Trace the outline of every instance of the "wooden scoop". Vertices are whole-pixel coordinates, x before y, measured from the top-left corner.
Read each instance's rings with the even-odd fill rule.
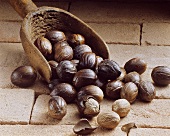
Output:
[[[91,28],[81,20],[72,14],[64,10],[58,8],[50,7],[43,7],[37,8],[37,6],[30,0],[9,0],[10,3],[22,18],[24,18],[23,22],[21,27],[20,34],[22,45],[29,59],[30,63],[47,82],[50,82],[51,76],[52,76],[51,71],[51,69],[46,59],[45,58],[37,48],[34,44],[34,42],[38,37],[43,36],[44,36],[46,32],[53,30],[68,31],[72,33],[77,33],[82,34],[85,38],[87,46],[88,45],[92,48],[93,52],[102,57],[105,59],[109,58],[109,52],[108,48],[106,44],[98,34]]]

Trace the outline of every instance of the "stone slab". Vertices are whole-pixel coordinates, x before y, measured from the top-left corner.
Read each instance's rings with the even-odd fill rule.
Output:
[[[141,45],[140,44],[140,25],[136,24],[120,23],[109,24],[105,23],[100,24],[94,23],[88,23],[88,25],[92,27],[106,42],[107,43],[125,44]]]
[[[145,23],[143,24],[142,33],[142,45],[163,45],[170,46],[170,24],[168,23]]]
[[[74,1],[76,2],[72,2],[70,10],[70,12],[74,14],[86,22],[125,22],[134,23],[153,22],[170,22],[169,15],[169,6],[168,2],[156,2],[158,3],[152,2],[137,2],[139,3],[131,2],[121,2],[109,1],[111,2],[104,1],[100,2],[90,1]]]
[[[127,116],[121,119],[121,120],[118,126],[121,126],[130,123],[134,122],[138,128],[163,128],[170,129],[170,110],[169,106],[170,102],[170,99],[155,99],[149,103],[138,101],[140,100],[135,101],[132,105],[131,103],[131,109]],[[111,108],[114,101],[105,99],[101,104],[101,111],[110,111],[113,109]]]
[[[0,41],[3,42],[15,42],[13,43],[17,42],[21,42],[20,37],[20,33],[19,35],[21,24],[21,22],[12,22],[4,21],[0,21],[0,35],[1,33],[0,37]]]
[[[0,129],[0,136],[35,136],[39,135],[52,136],[76,136],[76,134],[74,134],[73,129],[74,125],[4,125],[2,126],[1,124]],[[122,132],[120,128],[117,128],[113,130],[103,130],[99,128],[95,130],[90,136],[101,136],[105,135],[110,136],[125,136],[127,135],[123,132]]]
[[[34,101],[34,91],[30,89],[0,89],[0,124],[28,124],[29,122],[32,109],[32,108]]]
[[[152,68],[157,66],[159,65],[163,65],[170,66],[170,47],[168,46],[143,46],[125,45],[120,45],[110,44],[108,45],[110,50],[111,56],[110,58],[117,62],[119,65],[123,67],[126,62],[131,59],[135,57],[138,57],[144,59],[147,63],[148,68]]]
[[[166,129],[152,128],[138,128],[136,129],[131,129],[129,133],[129,136],[155,136],[153,135],[158,136],[162,136],[160,135],[165,136],[169,136],[170,134],[170,129]]]

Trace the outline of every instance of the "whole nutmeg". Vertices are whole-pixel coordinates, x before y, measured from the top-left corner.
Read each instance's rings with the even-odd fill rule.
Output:
[[[53,30],[48,32],[47,32],[44,37],[46,38],[53,44],[57,43],[57,42],[66,40],[66,36],[65,35],[62,31]]]
[[[56,69],[57,73],[58,76],[60,80],[64,82],[68,82],[71,83],[75,74],[77,71],[76,67],[75,66],[71,61],[65,60],[63,61],[61,61],[58,65]]]
[[[125,75],[124,80],[125,83],[130,82],[132,82],[136,84],[137,86],[141,80],[141,78],[139,74],[140,73],[138,73],[134,71],[135,72],[131,72]]]
[[[84,86],[86,86],[94,83],[97,78],[97,76],[93,70],[89,69],[81,69],[83,70],[79,70],[75,75],[73,79],[73,85],[78,88],[80,88]]]
[[[57,74],[56,69],[58,65],[58,62],[54,61],[55,60],[52,60],[48,61],[48,63],[50,66],[52,73],[52,79],[56,79],[58,77]]]
[[[78,93],[77,95],[77,99],[79,100],[83,99],[81,98],[88,95],[91,96],[92,96],[100,103],[103,99],[104,95],[102,90],[97,86],[93,85],[87,85],[89,86],[82,87]]]
[[[81,116],[89,118],[93,117],[98,115],[100,111],[100,106],[98,102],[93,96],[87,95],[83,97],[81,97],[81,99],[77,101],[77,107]]]
[[[122,88],[120,94],[121,98],[124,99],[128,100],[131,104],[132,103],[136,100],[138,93],[138,88],[135,83],[131,82],[129,82],[125,84]]]
[[[147,64],[143,59],[139,58],[133,58],[131,59],[125,63],[124,68],[125,69],[127,73],[135,71],[140,74],[144,73],[147,67]]]
[[[38,37],[34,43],[35,45],[44,56],[46,56],[52,53],[52,46],[50,42],[47,38],[42,37]]]
[[[121,72],[119,65],[114,61],[113,60],[105,59],[105,60],[101,62],[98,66],[98,74],[96,74],[100,77],[98,78],[102,78],[106,80],[114,80],[120,76]]]
[[[17,68],[12,72],[11,77],[11,82],[15,85],[21,87],[28,87],[34,84],[35,81],[37,77],[37,74],[35,70],[32,66],[21,66]]]
[[[120,70],[121,68],[121,75],[116,79],[122,81],[123,81],[126,74],[126,73],[125,69],[121,67]]]
[[[114,112],[108,112],[100,113],[97,118],[97,122],[101,127],[109,129],[113,129],[117,127],[120,121],[120,117],[117,113],[113,111]]]
[[[85,44],[85,39],[82,35],[78,34],[72,34],[68,36],[67,40],[70,45],[70,46],[74,47],[80,45]]]
[[[138,89],[139,87],[139,96],[141,100],[148,102],[152,101],[155,97],[156,96],[156,92],[155,88],[151,82],[149,81],[141,81],[139,84]]]
[[[83,45],[76,46],[73,51],[74,53],[74,59],[80,59],[83,53],[88,52],[92,52],[92,51],[91,47],[85,44],[81,44]]]
[[[54,59],[58,62],[60,62],[64,60],[71,60],[73,57],[73,49],[69,46],[58,46],[60,45],[56,46],[54,44]]]
[[[53,118],[61,120],[66,114],[67,112],[67,105],[65,101],[62,97],[58,96],[54,96],[56,97],[51,98],[48,103],[48,115]]]
[[[151,75],[152,79],[156,85],[162,86],[166,86],[166,85],[170,84],[170,67],[164,66],[159,66],[155,67],[152,71]]]
[[[124,117],[127,116],[128,112],[129,113],[131,107],[129,102],[125,99],[119,99],[115,101],[112,106],[112,111],[113,111],[119,114],[120,117]]]
[[[115,81],[109,81],[106,86],[106,89],[105,94],[107,98],[114,99],[119,99],[120,97],[120,92],[124,84],[122,81],[118,80],[113,80]]]
[[[52,97],[56,96],[60,96],[68,103],[70,103],[74,101],[77,95],[77,92],[73,86],[67,83],[61,83],[55,86],[50,94]]]
[[[81,69],[95,69],[96,63],[96,57],[95,53],[89,52],[85,52],[85,54],[84,52],[80,58],[79,64],[79,68]]]

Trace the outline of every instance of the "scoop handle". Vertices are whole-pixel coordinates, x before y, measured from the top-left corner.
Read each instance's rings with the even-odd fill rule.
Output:
[[[9,2],[11,5],[22,18],[26,18],[25,17],[28,13],[32,11],[37,10],[37,6],[31,1],[33,0],[9,0]]]

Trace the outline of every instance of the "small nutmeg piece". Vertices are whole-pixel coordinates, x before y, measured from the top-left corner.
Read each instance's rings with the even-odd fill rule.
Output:
[[[64,60],[71,60],[73,57],[73,49],[69,46],[65,46],[67,45],[63,46],[59,45],[55,46],[54,44],[54,59],[58,62],[60,62]]]
[[[98,78],[102,78],[106,80],[114,80],[120,76],[121,72],[121,70],[119,66],[115,61],[107,59],[105,59],[105,60],[101,62],[98,66],[98,74],[96,74],[100,77]]]
[[[124,117],[127,116],[128,112],[129,113],[131,107],[129,102],[125,99],[119,99],[115,101],[112,106],[112,110],[117,113],[118,113],[120,117]]]
[[[77,71],[76,67],[75,66],[71,61],[65,60],[63,61],[61,61],[58,65],[56,69],[57,73],[57,74],[59,78],[62,82],[66,82],[71,83],[75,74]]]
[[[97,118],[97,122],[101,127],[109,129],[113,129],[117,127],[120,121],[120,117],[117,113],[113,111],[114,112],[108,112],[100,113]]]
[[[34,84],[37,77],[37,74],[35,70],[32,66],[21,66],[17,68],[12,72],[11,77],[11,82],[15,85],[21,87],[28,87]]]
[[[138,73],[134,71],[135,72],[131,72],[125,75],[124,80],[125,83],[130,82],[132,82],[136,84],[137,86],[141,80],[141,78],[139,74],[140,73]]]
[[[53,88],[53,89],[50,95],[53,97],[57,96],[61,96],[67,103],[70,103],[74,101],[77,95],[77,93],[75,89],[71,84],[65,83],[61,83],[57,85]]]
[[[100,107],[99,103],[93,96],[87,95],[83,97],[77,101],[77,107],[81,116],[89,118],[91,118],[98,115],[100,111]]]
[[[120,97],[120,93],[122,88],[124,84],[122,81],[118,80],[113,80],[115,81],[109,81],[106,86],[105,94],[107,98],[114,99],[119,99]]]
[[[74,53],[74,59],[80,59],[83,53],[88,52],[92,52],[92,51],[91,47],[85,44],[81,44],[83,45],[76,46],[73,51]]]
[[[133,103],[136,99],[138,95],[138,88],[135,83],[131,82],[129,82],[125,84],[122,88],[120,94],[122,99],[126,99],[127,100],[131,103]]]
[[[85,52],[85,54],[84,52],[80,58],[79,67],[81,69],[95,69],[96,63],[96,57],[95,53],[89,52]]]
[[[61,120],[66,114],[67,112],[67,105],[65,101],[62,97],[58,96],[54,96],[56,97],[51,98],[48,103],[48,115],[53,118]]]
[[[47,38],[42,37],[38,37],[34,43],[35,45],[44,56],[46,56],[52,53],[52,46],[50,42]]]
[[[57,42],[66,40],[66,38],[65,34],[61,31],[52,30],[52,31],[47,32],[44,37],[46,38],[53,44],[57,43]]]
[[[139,58],[133,58],[131,59],[125,63],[124,68],[125,69],[127,73],[135,71],[139,73],[140,74],[144,73],[147,67],[147,64],[143,59]]]
[[[74,133],[78,135],[87,135],[92,133],[97,127],[98,126],[92,126],[87,119],[80,119],[80,120],[73,128]]]
[[[78,34],[70,34],[67,39],[67,40],[70,45],[70,46],[74,47],[80,45],[85,44],[85,39],[82,35]]]
[[[150,81],[141,81],[139,84],[138,89],[139,87],[139,96],[142,101],[150,102],[154,99],[156,95],[156,91],[154,86],[153,85]]]
[[[87,85],[89,86],[82,87],[78,93],[77,96],[78,100],[79,100],[83,99],[81,98],[88,95],[91,96],[92,96],[100,103],[103,99],[104,95],[102,90],[97,86],[93,85]]]
[[[164,66],[159,66],[155,67],[152,71],[151,75],[152,79],[156,85],[161,86],[168,86],[166,85],[170,84],[170,67]]]
[[[79,70],[75,75],[73,79],[73,85],[78,88],[80,88],[94,83],[97,78],[97,76],[93,70],[89,69],[81,69],[83,70]]]

